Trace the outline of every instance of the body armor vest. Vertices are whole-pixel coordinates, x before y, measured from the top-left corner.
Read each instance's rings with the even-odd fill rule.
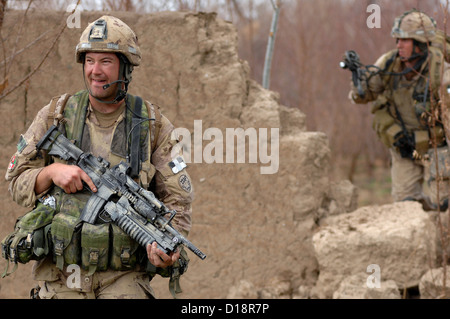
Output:
[[[145,250],[117,226],[110,223],[106,223],[95,225],[80,222],[79,218],[82,210],[90,196],[89,191],[84,191],[73,194],[67,194],[56,187],[53,196],[57,196],[56,214],[51,224],[51,234],[53,245],[54,260],[58,268],[63,269],[65,264],[79,264],[91,274],[97,271],[103,271],[108,269],[119,270],[134,269],[137,265],[147,261]],[[150,138],[150,132],[156,129],[154,122],[155,109],[144,104],[139,97],[127,94],[126,101],[127,105],[123,119],[115,124],[109,157],[112,166],[126,160],[134,169],[134,178],[139,180],[144,187],[148,188],[154,173],[150,160],[151,156],[152,142],[156,142],[156,138]],[[91,139],[88,127],[85,123],[88,110],[88,91],[81,91],[68,98],[63,106],[63,120],[59,122],[60,130],[80,148],[85,152],[90,152]],[[49,117],[54,116],[58,113],[58,104],[55,109]],[[53,161],[61,161],[54,157]]]

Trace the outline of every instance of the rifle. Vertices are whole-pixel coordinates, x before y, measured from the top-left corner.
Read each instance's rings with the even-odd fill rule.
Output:
[[[352,50],[347,50],[344,55],[344,60],[339,64],[342,69],[349,69],[352,73],[352,80],[354,84],[358,91],[358,93],[363,99],[365,94],[362,88],[361,81],[365,77],[364,70],[361,68],[365,66],[360,62],[359,54]]]
[[[111,168],[109,162],[100,157],[96,157],[89,153],[85,153],[69,140],[53,125],[36,145],[37,151],[44,150],[49,151],[48,154],[57,156],[71,164],[79,166],[91,179],[97,188],[97,192],[92,193],[80,216],[81,220],[94,225],[97,221],[108,222],[112,221],[143,247],[156,241],[158,248],[167,254],[175,251],[179,245],[183,244],[202,260],[207,256],[176,230],[172,227],[171,222],[176,214],[176,210],[170,210],[161,202],[155,196],[152,192],[144,189],[129,176],[130,166],[123,161]],[[87,186],[84,187],[90,190]]]

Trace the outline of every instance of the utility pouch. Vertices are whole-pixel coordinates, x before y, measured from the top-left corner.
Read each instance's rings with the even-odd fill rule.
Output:
[[[379,95],[376,100],[372,103],[371,112],[373,114],[374,114],[379,110],[385,108],[383,109],[387,109],[389,105],[389,103],[387,97],[384,95]]]
[[[103,271],[107,270],[108,266],[109,240],[109,230],[110,224],[108,223],[94,225],[84,222],[81,233],[81,264],[83,269],[88,270],[88,276],[92,275],[96,271]]]
[[[137,258],[136,255],[136,251],[140,245],[135,241],[121,229],[116,225],[111,223],[112,229],[112,250],[110,260],[110,268],[114,270],[126,270],[133,269],[136,265]]]
[[[69,214],[59,213],[54,217],[51,228],[54,258],[57,266],[59,269],[63,270],[64,264],[77,264],[80,260],[80,228],[81,224],[78,217]]]
[[[414,132],[415,148],[418,153],[423,156],[425,154],[426,154],[429,148],[429,141],[430,139],[429,134],[427,130],[418,130]]]
[[[373,121],[372,126],[382,143],[388,147],[392,147],[392,143],[389,138],[387,134],[387,130],[395,123],[394,119],[390,114],[387,107],[382,107],[384,108],[377,109],[374,113],[374,117]]]
[[[51,230],[52,236],[54,260],[59,269],[63,270],[64,264],[79,264],[81,252],[81,229],[82,223],[79,218],[81,212],[90,195],[87,193],[67,194],[62,192],[60,209],[58,214],[56,214],[53,220]]]
[[[442,179],[447,180],[450,178],[450,162],[448,146],[442,146],[444,147],[432,148],[429,149],[428,154],[430,161],[430,180],[436,180],[438,176]],[[435,161],[437,156],[437,162]]]
[[[386,145],[390,147],[392,147],[397,140],[398,137],[402,130],[401,126],[396,123],[394,123],[386,130],[385,135],[387,144]]]
[[[17,219],[13,232],[6,236],[1,243],[2,255],[8,262],[7,267],[2,275],[4,277],[14,272],[17,268],[17,263],[27,263],[32,260],[39,260],[43,258],[48,254],[51,244],[48,239],[51,223],[55,212],[54,208],[39,202],[36,206],[36,208]],[[9,260],[15,264],[13,271],[8,274]]]

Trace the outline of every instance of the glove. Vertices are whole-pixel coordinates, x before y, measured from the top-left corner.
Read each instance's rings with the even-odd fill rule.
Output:
[[[395,142],[394,140],[393,146],[397,147],[403,159],[404,158],[414,159],[413,153],[414,153],[415,148],[415,144],[414,139],[407,135],[402,132],[399,132],[394,138]]]

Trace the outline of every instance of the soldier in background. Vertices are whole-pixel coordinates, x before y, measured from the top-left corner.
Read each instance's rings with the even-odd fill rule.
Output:
[[[448,156],[448,150],[445,133],[439,113],[440,85],[443,77],[442,70],[448,74],[448,64],[445,62],[443,52],[432,44],[436,37],[436,22],[424,13],[416,10],[410,10],[396,18],[390,35],[396,40],[396,48],[382,55],[366,75],[366,81],[362,81],[362,92],[357,89],[353,83],[349,96],[354,103],[365,103],[375,101],[372,111],[375,115],[373,126],[382,142],[389,148],[391,159],[392,194],[394,201],[412,200],[421,202],[425,210],[446,210],[448,205],[448,174],[445,169]],[[440,174],[444,180],[438,181],[435,158],[439,158]],[[438,118],[432,116],[433,110],[437,110]]]
[[[114,165],[122,161],[134,163],[135,179],[143,187],[152,191],[170,209],[174,209],[178,212],[172,223],[186,237],[191,227],[191,203],[193,199],[193,188],[184,164],[180,169],[179,154],[171,154],[173,148],[178,142],[172,134],[174,128],[167,118],[162,115],[157,107],[146,101],[138,109],[136,97],[127,93],[133,68],[140,64],[141,56],[136,34],[122,21],[112,16],[104,16],[91,23],[85,29],[76,48],[76,61],[82,64],[86,89],[71,96],[65,94],[53,99],[50,104],[41,109],[25,134],[21,136],[17,151],[12,158],[6,174],[13,200],[26,207],[32,207],[40,202],[54,207],[56,212],[51,225],[52,251],[33,266],[33,277],[40,283],[34,294],[36,298],[152,298],[154,295],[149,283],[155,274],[171,277],[180,273],[175,271],[181,257],[186,263],[188,258],[183,248],[168,255],[156,247],[156,243],[144,249],[114,224],[107,223],[92,225],[79,222],[79,216],[90,195],[83,185],[96,192],[95,186],[87,174],[75,165],[68,165],[61,160],[37,153],[36,145],[51,125],[55,124],[84,151],[102,157]],[[67,267],[74,264],[79,265],[81,270],[80,286],[67,285],[67,280],[72,272]],[[134,118],[138,120],[141,129],[136,144],[132,144],[132,132],[136,127],[130,124]],[[172,170],[173,155],[177,157],[178,170]]]

